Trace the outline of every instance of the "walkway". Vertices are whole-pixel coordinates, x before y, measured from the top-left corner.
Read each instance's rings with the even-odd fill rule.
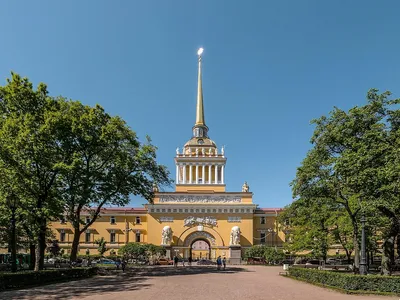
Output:
[[[51,285],[30,289],[0,293],[0,299],[54,299],[117,300],[131,299],[150,300],[190,300],[205,299],[209,300],[218,299],[234,300],[239,299],[259,300],[264,299],[323,300],[353,300],[398,299],[398,297],[370,296],[357,296],[343,294],[279,276],[280,267],[247,266],[239,267],[231,267],[224,271],[216,271],[214,267],[180,267],[176,269],[169,266],[155,268],[149,267],[136,270],[130,270],[126,273],[111,274],[84,280]]]

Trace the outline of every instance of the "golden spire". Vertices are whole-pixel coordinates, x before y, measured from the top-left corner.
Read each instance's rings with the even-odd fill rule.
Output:
[[[204,111],[203,100],[202,84],[201,65],[201,59],[202,59],[201,55],[205,49],[201,48],[197,51],[198,57],[198,85],[197,98],[196,117],[196,121],[195,125],[205,125]]]

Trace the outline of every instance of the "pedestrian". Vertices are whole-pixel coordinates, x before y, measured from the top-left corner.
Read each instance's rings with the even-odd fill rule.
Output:
[[[126,261],[124,260],[122,260],[121,265],[123,273],[124,272],[126,267]]]
[[[188,259],[188,263],[190,267],[192,264],[192,257],[190,256]]]
[[[220,270],[221,268],[222,261],[221,260],[221,256],[218,256],[217,261],[217,270]]]
[[[174,266],[177,267],[178,265],[178,258],[175,254],[174,259]]]
[[[182,262],[182,266],[185,267],[185,259],[183,257]]]
[[[227,269],[226,268],[226,257],[224,257],[222,261],[223,265],[223,270]]]

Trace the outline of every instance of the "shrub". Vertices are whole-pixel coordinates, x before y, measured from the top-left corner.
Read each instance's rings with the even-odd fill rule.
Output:
[[[56,282],[67,280],[72,280],[74,279],[91,277],[97,273],[97,268],[75,268],[71,269],[45,270],[36,272],[34,271],[29,271],[14,273],[0,273],[0,291],[8,289],[21,288],[34,285],[39,285]]]
[[[348,291],[367,291],[372,292],[395,293],[400,294],[400,277],[391,276],[369,275],[365,276],[329,271],[323,271],[312,269],[290,267],[289,270],[289,275],[293,277],[307,281],[307,282],[339,288]]]

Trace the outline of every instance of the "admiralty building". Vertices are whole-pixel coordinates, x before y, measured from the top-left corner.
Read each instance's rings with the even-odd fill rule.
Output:
[[[200,50],[198,58],[198,75],[197,102],[195,123],[192,129],[192,138],[184,144],[183,148],[176,149],[175,162],[176,167],[175,192],[160,192],[154,186],[155,196],[153,204],[148,204],[140,208],[125,207],[121,208],[104,208],[99,219],[80,237],[79,254],[98,254],[95,240],[104,237],[107,242],[108,251],[106,255],[117,253],[119,248],[129,242],[151,243],[165,246],[170,257],[176,254],[184,258],[206,258],[213,259],[219,256],[226,256],[232,263],[239,262],[246,248],[259,244],[281,247],[285,236],[277,222],[277,217],[281,210],[280,208],[259,208],[253,201],[253,195],[246,181],[236,192],[226,192],[225,177],[225,166],[227,162],[223,147],[219,148],[209,135],[209,129],[206,124],[202,88],[202,58]],[[73,240],[73,229],[70,224],[62,222],[53,222],[51,227],[61,247],[68,253]]]

